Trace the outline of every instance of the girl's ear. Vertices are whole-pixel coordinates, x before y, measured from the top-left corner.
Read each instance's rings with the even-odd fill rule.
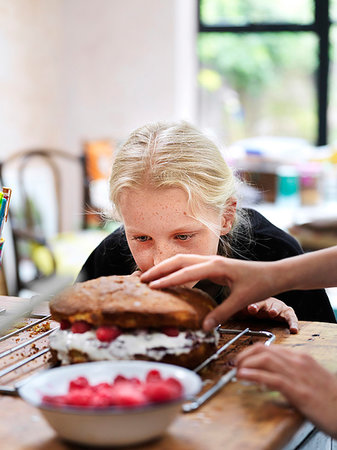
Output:
[[[221,235],[225,235],[228,234],[232,227],[235,217],[237,204],[237,200],[235,198],[231,197],[227,200],[227,205],[223,213],[222,220],[222,224]]]

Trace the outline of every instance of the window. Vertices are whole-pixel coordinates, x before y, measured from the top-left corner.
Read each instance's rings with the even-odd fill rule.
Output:
[[[198,51],[200,64],[199,77],[200,125],[204,128],[212,128],[229,144],[246,137],[266,135],[273,136],[286,136],[304,138],[314,144],[323,145],[337,137],[337,93],[330,87],[330,102],[328,106],[329,48],[329,31],[331,40],[331,56],[336,52],[332,51],[337,44],[337,31],[329,15],[329,2],[331,18],[337,18],[337,0],[284,0],[277,2],[266,0],[199,0],[199,24]],[[331,72],[336,71],[333,56],[331,57]]]
[[[329,76],[330,80],[328,94],[329,101],[328,116],[329,142],[337,142],[337,94],[335,86],[333,80],[337,80],[337,0],[331,0],[331,7],[330,5],[332,25],[330,29],[330,39],[331,43],[330,56],[330,65]]]

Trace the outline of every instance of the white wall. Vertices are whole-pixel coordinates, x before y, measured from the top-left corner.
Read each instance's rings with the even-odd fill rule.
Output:
[[[194,122],[196,115],[196,40],[197,0],[0,0],[0,159],[15,151],[34,146],[58,147],[79,154],[83,139],[111,137],[123,140],[132,129],[149,121],[184,118]]]
[[[60,41],[62,23],[60,6],[61,2],[57,0],[38,1],[22,0],[0,0],[0,154],[1,158],[19,149],[37,145],[61,145],[63,141],[62,134],[63,106],[60,94],[62,87],[62,59]]]
[[[191,65],[193,55],[187,54],[191,47],[188,43],[192,41],[194,46],[194,30],[186,20],[186,35],[182,36],[181,25],[181,15],[186,12],[186,4],[191,16],[195,19],[196,15],[191,7],[196,2],[164,0],[126,0],[122,1],[100,0],[72,0],[65,3],[65,17],[67,17],[65,33],[66,49],[65,56],[67,96],[65,100],[68,113],[66,140],[69,145],[75,145],[79,136],[88,137],[110,135],[122,138],[133,129],[149,121],[179,117],[182,110],[186,116],[192,114],[186,105],[190,100],[182,104],[181,85],[187,97],[193,86],[193,80],[186,83],[186,78],[191,78],[193,68],[179,73],[179,65],[183,59],[186,67]],[[192,85],[186,90],[186,84]]]
[[[195,44],[196,26],[196,0],[0,0],[0,53],[1,57],[0,74],[0,156],[33,145],[45,145],[58,146],[77,153],[81,141],[86,138],[117,136],[120,140],[134,128],[148,121],[183,117],[194,121],[196,90],[195,78],[196,68]]]

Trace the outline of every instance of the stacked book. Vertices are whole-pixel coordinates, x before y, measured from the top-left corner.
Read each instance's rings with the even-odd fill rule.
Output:
[[[0,263],[1,263],[3,251],[4,242],[4,238],[2,236],[3,229],[4,225],[7,220],[8,213],[10,200],[12,191],[11,189],[7,187],[3,187],[1,192],[0,190]]]

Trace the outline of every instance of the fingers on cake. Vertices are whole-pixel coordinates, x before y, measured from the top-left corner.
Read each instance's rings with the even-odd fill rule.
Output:
[[[203,319],[216,305],[213,299],[201,290],[179,287],[162,290],[154,290],[134,276],[107,276],[76,284],[54,297],[50,304],[52,318],[60,323],[60,329],[50,336],[50,347],[54,358],[63,364],[107,360],[147,360],[174,364],[189,368],[195,368],[216,350],[218,339],[218,331],[206,332],[202,330]]]

